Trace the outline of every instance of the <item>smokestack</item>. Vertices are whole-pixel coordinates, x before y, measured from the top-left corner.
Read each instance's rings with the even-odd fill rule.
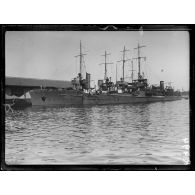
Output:
[[[160,88],[162,92],[164,89],[164,81],[160,81]]]
[[[90,74],[88,73],[86,73],[86,77],[87,89],[90,89]]]

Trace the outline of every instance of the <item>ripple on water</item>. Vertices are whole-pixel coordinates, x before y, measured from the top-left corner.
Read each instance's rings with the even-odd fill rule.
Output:
[[[184,164],[189,163],[189,102],[185,100],[171,102],[159,102],[148,104],[124,105],[111,105],[99,106],[55,108],[29,108],[25,110],[18,110],[11,114],[6,116],[5,126],[6,144],[6,162],[9,164],[102,164],[106,163],[113,164]]]

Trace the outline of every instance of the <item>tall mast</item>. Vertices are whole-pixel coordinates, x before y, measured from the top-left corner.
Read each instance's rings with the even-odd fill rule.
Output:
[[[122,78],[124,82],[124,72],[125,62],[131,60],[129,59],[125,59],[125,52],[130,50],[126,50],[125,47],[125,45],[123,51],[120,52],[123,52],[123,59],[121,60],[116,62],[121,62],[122,60],[123,65],[122,68],[123,72],[122,70],[123,74]]]
[[[136,70],[133,69],[133,60],[131,60],[132,67],[131,71],[132,83],[134,79],[134,73],[132,73]]]
[[[117,63],[116,65],[116,83],[117,81]]]
[[[133,49],[137,49],[138,51],[138,57],[137,58],[133,58],[133,59],[137,59],[138,61],[138,80],[141,76],[141,72],[140,74],[141,71],[141,67],[140,69],[141,64],[141,60],[142,58],[146,59],[146,57],[141,57],[140,54],[140,49],[147,46],[142,45],[144,46],[140,46],[138,42],[138,47]]]
[[[82,71],[83,63],[82,65],[83,61],[83,56],[87,54],[82,53],[82,44],[80,40],[80,54],[74,57],[80,57],[80,65],[79,72],[81,76],[81,80],[82,78]]]
[[[82,72],[82,45],[80,40],[80,75]]]
[[[107,56],[112,54],[108,53],[107,54],[106,50],[104,55],[101,55],[105,57],[105,62],[100,64],[100,65],[103,64],[105,65],[104,70],[105,68],[104,73],[104,78],[106,81],[107,77],[107,65],[110,64],[114,64],[112,63],[108,63],[107,60]]]
[[[125,47],[124,45],[123,54],[123,82],[124,80],[124,71],[125,59],[125,55],[126,49],[125,51]]]

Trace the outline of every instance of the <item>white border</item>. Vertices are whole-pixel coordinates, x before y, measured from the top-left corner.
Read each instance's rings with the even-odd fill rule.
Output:
[[[169,24],[177,24],[194,23],[195,14],[192,0],[181,0],[177,1],[163,0],[159,1],[153,0],[140,0],[136,1],[128,0],[122,0],[118,1],[114,0],[81,0],[70,0],[72,1],[64,0],[27,0],[19,0],[17,1],[13,0],[1,1],[0,23],[19,24],[34,24],[32,23],[42,24],[44,23],[49,24],[53,23],[60,24],[84,24],[82,23],[89,24],[101,23],[104,24],[108,23],[115,24],[162,24],[166,23]]]
[[[44,1],[36,0],[32,1],[20,0],[1,1],[0,23],[7,24],[44,24],[52,23],[63,24],[75,24],[100,23],[104,24],[108,23],[119,24],[162,24],[164,23],[169,24],[173,23],[177,24],[194,23],[194,7],[192,1],[174,1],[166,0],[162,1],[150,0],[147,1],[141,0],[133,2],[129,0],[111,1],[101,0],[61,1],[57,0],[53,1]],[[26,194],[30,195],[45,194],[67,195],[72,194],[99,195],[104,194],[108,195],[121,194],[156,194],[178,194],[193,194],[194,172],[1,172],[0,176],[1,194]]]

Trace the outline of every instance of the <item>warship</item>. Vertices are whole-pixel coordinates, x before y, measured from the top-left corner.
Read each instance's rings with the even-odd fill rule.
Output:
[[[80,57],[80,71],[77,77],[72,80],[72,87],[59,89],[46,89],[48,88],[32,90],[30,91],[32,106],[39,106],[76,105],[94,105],[117,104],[140,103],[148,102],[167,101],[179,100],[182,99],[180,91],[174,91],[173,87],[169,86],[165,86],[164,81],[160,81],[158,86],[148,84],[148,79],[144,77],[144,74],[141,74],[141,59],[147,59],[144,57],[140,56],[140,49],[146,46],[140,46],[139,43],[137,48],[133,48],[138,51],[137,54],[137,58],[129,59],[125,59],[125,52],[127,51],[124,46],[123,52],[123,56],[122,60],[117,62],[122,62],[123,74],[122,78],[114,83],[107,75],[107,65],[112,63],[107,63],[107,57],[109,54],[105,50],[104,58],[105,56],[105,62],[103,63],[105,67],[104,76],[104,80],[98,80],[98,88],[99,89],[95,90],[90,87],[90,74],[86,72],[86,75],[83,74],[84,58],[86,54],[82,53],[82,46],[80,41],[80,54],[75,57]],[[132,64],[132,81],[130,82],[125,81],[124,72],[125,63],[130,60]],[[137,60],[138,67],[138,71],[137,78],[133,80],[133,59]]]
[[[77,105],[82,105],[83,103],[83,97],[84,91],[89,89],[90,83],[90,74],[85,71],[84,68],[84,55],[87,55],[82,52],[82,45],[80,41],[80,54],[74,57],[80,57],[80,70],[77,77],[76,77],[71,81],[72,85],[71,87],[65,88],[54,88],[56,89],[47,88],[47,86],[42,87],[41,85],[40,89],[36,89],[32,90],[29,92],[31,97],[32,106],[50,106]]]
[[[137,50],[137,58],[129,59],[125,59],[125,52],[130,50],[126,50],[124,45],[123,54],[123,59],[117,62],[122,62],[123,74],[122,78],[118,82],[116,78],[116,83],[112,82],[107,76],[107,65],[112,63],[107,63],[106,58],[107,55],[111,55],[105,52],[105,63],[104,61],[105,66],[104,81],[99,79],[98,83],[99,89],[93,95],[89,94],[83,94],[83,104],[116,104],[139,103],[150,102],[165,101],[169,101],[178,100],[182,99],[180,91],[174,91],[173,87],[169,86],[164,87],[164,81],[160,81],[160,83],[158,86],[154,85],[149,86],[148,79],[144,78],[144,74],[141,76],[141,59],[146,59],[146,57],[140,57],[140,49],[146,46],[141,46],[138,44]],[[125,62],[131,60],[132,68],[132,75],[131,73],[132,82],[125,82],[124,72]],[[138,74],[137,79],[133,79],[133,59],[136,59],[138,63]],[[117,65],[116,67],[116,73],[117,71]]]

